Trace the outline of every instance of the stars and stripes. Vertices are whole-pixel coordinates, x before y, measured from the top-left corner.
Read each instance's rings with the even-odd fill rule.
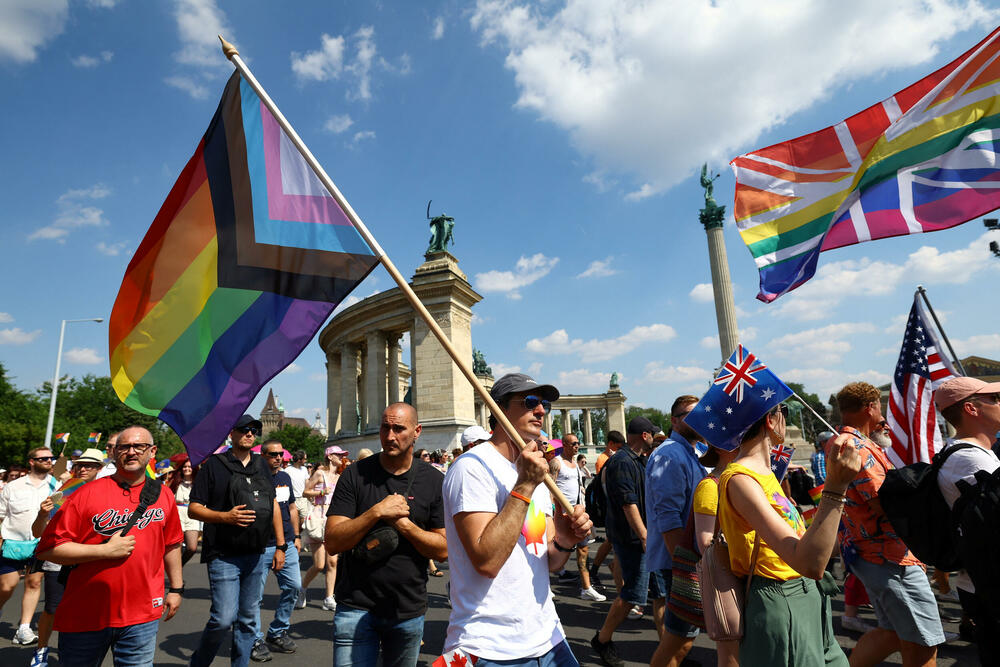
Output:
[[[940,384],[957,375],[949,359],[943,355],[939,341],[931,328],[920,304],[919,296],[915,296],[904,334],[904,338],[891,385],[887,418],[892,446],[887,455],[897,467],[920,461],[929,462],[942,445],[942,437],[937,424],[937,415],[933,401],[933,392]]]
[[[726,385],[722,388],[730,397],[735,394],[738,404],[743,401],[744,387],[751,388],[757,384],[756,375],[765,370],[766,366],[758,361],[754,355],[746,351],[740,343],[735,353],[723,366],[721,371],[714,381],[716,385]]]

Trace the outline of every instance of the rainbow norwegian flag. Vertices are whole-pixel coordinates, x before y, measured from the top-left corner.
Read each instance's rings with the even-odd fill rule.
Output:
[[[935,231],[956,226],[1000,207],[1000,28],[961,57],[889,98],[823,130],[739,156],[730,162],[736,177],[734,212],[740,235],[753,256],[760,275],[759,300],[769,302],[805,283],[815,274],[820,252],[877,239]]]
[[[56,444],[63,444],[63,445],[67,444],[70,436],[70,432],[65,432],[67,433],[62,433],[56,434],[55,439]]]
[[[88,443],[95,445],[98,445],[103,434],[99,432],[93,432],[89,434]]]
[[[166,199],[127,268],[109,322],[109,355],[112,384],[121,402],[140,412],[160,418],[180,436],[195,466],[213,452],[264,385],[297,357],[334,309],[379,262],[345,212],[319,180],[252,87],[235,71],[227,84],[212,121]]]

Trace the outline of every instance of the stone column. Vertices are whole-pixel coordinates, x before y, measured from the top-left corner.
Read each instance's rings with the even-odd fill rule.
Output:
[[[387,404],[387,354],[386,337],[383,332],[376,330],[368,333],[366,339],[367,350],[365,380],[365,424],[363,433],[368,434],[379,432],[381,414]]]
[[[544,428],[546,432],[550,437],[552,436],[553,418],[552,412],[550,411],[545,415],[544,422]]]
[[[584,437],[584,445],[588,447],[593,446],[593,437],[591,417],[591,409],[583,409],[582,412],[583,429]]]
[[[389,404],[396,403],[401,400],[400,391],[399,369],[401,349],[400,342],[401,337],[399,333],[391,333],[386,335],[388,350],[388,395],[387,399]]]
[[[728,359],[739,343],[733,293],[723,232],[724,207],[715,206],[700,210],[700,219],[705,228],[708,239],[709,256],[722,362]]]
[[[624,435],[626,431],[625,414],[625,404],[626,398],[620,390],[616,388],[608,391],[605,395],[607,403],[607,410],[608,430],[618,430]]]
[[[340,428],[340,408],[342,397],[341,366],[341,356],[339,352],[328,352],[326,366],[327,372],[327,426],[328,438],[336,435]]]
[[[562,431],[563,435],[573,432],[571,426],[572,426],[570,410],[564,410],[560,410],[561,416],[562,427]]]
[[[357,387],[358,373],[358,345],[351,343],[344,343],[341,348],[341,376],[340,429],[337,435],[346,436],[357,435],[358,431],[357,411],[358,395]]]

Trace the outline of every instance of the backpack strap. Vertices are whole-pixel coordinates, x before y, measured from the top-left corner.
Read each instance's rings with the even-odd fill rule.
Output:
[[[162,488],[162,484],[158,481],[147,477],[140,492],[139,500],[139,504],[122,530],[120,534],[124,536],[133,528],[138,521],[145,513],[149,506],[156,503],[160,495]]]
[[[978,445],[963,442],[959,442],[946,448],[935,454],[931,461],[931,465],[936,475],[948,458],[954,453],[963,449],[978,447]]]

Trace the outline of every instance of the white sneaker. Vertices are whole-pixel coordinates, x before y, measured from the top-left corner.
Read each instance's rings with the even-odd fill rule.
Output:
[[[851,630],[863,634],[876,628],[875,626],[857,617],[845,616],[841,616],[841,627],[846,630]]]
[[[28,625],[23,625],[18,628],[11,642],[18,645],[29,645],[37,642],[37,636]]]
[[[296,600],[295,608],[300,609],[304,609],[307,605],[307,596],[306,589],[302,588],[300,591]]]
[[[29,667],[48,667],[48,657],[49,647],[37,648],[29,665]]]
[[[330,611],[336,611],[336,606],[335,597],[325,597],[322,603],[322,609]]]
[[[588,599],[597,602],[601,602],[606,601],[607,597],[604,595],[598,592],[592,587],[585,589],[581,589],[580,594],[580,599]]]
[[[644,612],[642,606],[636,605],[630,609],[628,613],[628,617],[635,620],[643,618]]]

